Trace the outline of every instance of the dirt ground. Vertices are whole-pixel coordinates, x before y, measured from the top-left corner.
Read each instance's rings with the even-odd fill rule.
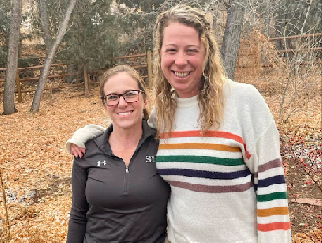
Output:
[[[32,100],[32,94],[24,94],[23,103],[15,104],[19,112],[8,116],[0,116],[0,166],[3,170],[2,179],[4,184],[7,206],[0,195],[0,242],[5,242],[6,228],[6,207],[8,211],[11,242],[65,242],[71,199],[71,189],[70,184],[72,157],[65,151],[65,142],[76,129],[91,123],[107,126],[108,120],[99,100],[97,88],[91,90],[91,97],[85,99],[83,90],[67,88],[54,94],[48,92],[44,93],[40,107],[40,112],[33,114],[29,113]],[[278,126],[281,134],[281,151],[283,155],[288,192],[292,232],[292,242],[321,242],[321,202],[314,199],[321,199],[321,180],[319,172],[321,171],[321,97],[317,96],[290,120],[285,124]],[[268,95],[264,97],[276,118],[278,108],[278,98],[273,95]],[[261,86],[257,87],[261,92]],[[2,102],[0,112],[2,114]],[[255,86],[261,84],[256,82]]]

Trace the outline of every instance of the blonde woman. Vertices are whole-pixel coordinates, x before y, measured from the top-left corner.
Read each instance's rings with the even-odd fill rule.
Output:
[[[279,136],[274,120],[264,99],[252,85],[237,83],[226,78],[220,63],[219,52],[213,36],[212,22],[210,17],[198,9],[183,5],[178,5],[160,14],[157,19],[154,40],[155,107],[149,121],[156,125],[158,137],[160,141],[156,158],[157,173],[171,185],[171,194],[168,204],[168,238],[171,243],[192,242],[208,243],[213,242],[219,243],[236,242],[252,243],[259,242],[276,243],[291,242],[291,237],[286,188],[279,147]],[[79,144],[80,139],[76,139],[74,143]]]

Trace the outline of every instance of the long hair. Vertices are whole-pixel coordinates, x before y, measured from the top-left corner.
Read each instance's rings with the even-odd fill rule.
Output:
[[[138,87],[139,90],[141,90],[141,93],[145,101],[147,98],[147,96],[145,87],[144,82],[142,78],[136,70],[128,65],[119,65],[109,69],[102,74],[99,79],[100,83],[100,96],[102,100],[103,104],[104,104],[105,93],[104,92],[104,86],[107,81],[108,83],[109,78],[119,73],[125,73],[127,74],[135,80],[136,80]],[[149,116],[148,112],[144,107],[143,112],[143,118],[147,120],[148,120]]]
[[[161,69],[161,58],[160,53],[163,42],[164,29],[172,23],[180,23],[193,28],[198,32],[201,43],[204,45],[205,49],[204,69],[199,89],[198,98],[198,103],[200,112],[198,118],[201,128],[201,134],[207,131],[211,128],[218,129],[222,120],[224,103],[223,90],[223,84],[226,79],[220,60],[220,55],[217,44],[214,38],[212,23],[212,16],[206,14],[197,8],[193,8],[187,5],[179,4],[164,12],[159,14],[157,18],[154,33],[154,62],[155,64],[153,69],[154,73],[154,94],[156,98],[155,104],[156,120],[156,126],[158,131],[158,135],[163,132],[171,132],[174,119],[174,115],[177,104],[175,100],[174,91],[169,83],[166,79]]]

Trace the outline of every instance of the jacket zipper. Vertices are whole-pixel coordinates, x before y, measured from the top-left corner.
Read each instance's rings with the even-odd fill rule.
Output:
[[[124,189],[124,194],[127,194],[128,192],[128,188],[129,184],[128,186],[129,175],[130,171],[129,173],[129,167],[131,163],[132,158],[134,157],[141,146],[141,143],[140,146],[137,147],[134,152],[130,160],[130,163],[126,166],[125,164],[125,174]]]
[[[125,166],[125,174],[124,189],[124,194],[127,194],[128,192],[128,187],[129,173],[129,166]]]

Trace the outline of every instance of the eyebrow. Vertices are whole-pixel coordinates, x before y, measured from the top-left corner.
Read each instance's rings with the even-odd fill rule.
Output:
[[[124,94],[126,92],[131,91],[135,91],[140,89],[129,89],[122,92],[123,93],[118,93],[114,92],[106,94],[106,95],[119,94]]]
[[[197,45],[192,44],[190,45],[185,46],[185,48],[189,48],[193,47],[198,49],[202,48],[201,47]],[[167,44],[163,46],[168,47],[174,47],[172,46],[177,47],[177,45],[175,44]]]

